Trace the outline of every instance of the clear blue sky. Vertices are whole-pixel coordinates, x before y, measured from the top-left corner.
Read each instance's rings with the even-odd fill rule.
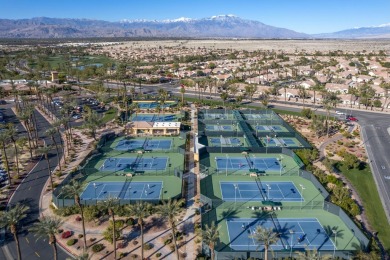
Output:
[[[118,21],[122,19],[143,19],[154,20],[173,19],[181,17],[202,18],[222,14],[233,14],[242,18],[260,21],[273,26],[282,27],[305,33],[313,33],[332,32],[344,29],[390,23],[390,0],[267,0],[164,0],[43,0],[0,0],[0,18],[14,19],[38,17],[42,16],[60,18],[84,18],[111,21]]]

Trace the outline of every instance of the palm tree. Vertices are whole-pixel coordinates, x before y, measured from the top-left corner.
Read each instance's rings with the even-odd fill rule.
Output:
[[[53,147],[45,145],[37,150],[37,153],[42,154],[43,154],[47,163],[47,167],[49,174],[51,185],[52,190],[54,188],[53,183],[51,168],[49,157],[49,154]]]
[[[58,145],[55,139],[55,135],[57,134],[57,130],[53,127],[46,130],[45,134],[46,136],[51,138],[53,144],[54,144],[56,151],[57,156],[58,158],[58,162],[59,170],[62,171],[61,164],[61,158],[59,154]]]
[[[298,258],[296,259],[303,260],[328,260],[332,259],[332,256],[330,255],[326,255],[320,256],[320,255],[317,250],[318,249],[309,250],[311,249],[306,248],[304,252],[300,251],[297,252]]]
[[[5,161],[5,169],[7,172],[9,183],[10,185],[11,183],[11,178],[9,168],[9,163],[7,155],[6,150],[8,144],[9,138],[8,132],[6,131],[1,131],[0,134],[0,145],[3,152],[3,154]]]
[[[387,83],[383,81],[380,83],[380,87],[384,90],[384,94],[385,100],[382,107],[381,111],[383,111],[386,106],[388,98],[389,98],[390,83]]]
[[[33,148],[31,143],[32,137],[32,132],[30,126],[29,119],[30,121],[30,115],[27,113],[23,112],[18,115],[18,119],[22,122],[23,122],[25,127],[27,131],[27,133],[29,148],[30,158],[32,159],[33,156],[32,153]]]
[[[96,112],[94,111],[93,111],[88,115],[87,115],[84,122],[83,127],[88,129],[91,135],[94,139],[94,140],[98,140],[96,138],[96,132],[98,128],[102,125],[102,122],[100,118]]]
[[[128,205],[128,209],[129,213],[131,216],[135,216],[137,219],[137,223],[139,226],[141,234],[141,259],[144,259],[144,236],[143,232],[144,226],[144,219],[148,217],[151,213],[152,212],[152,208],[151,204],[143,202],[137,202],[136,204],[132,204]]]
[[[302,98],[303,106],[304,109],[305,107],[305,100],[307,96],[307,92],[305,88],[304,87],[300,87],[298,91],[298,95]]]
[[[225,106],[225,101],[226,101],[228,97],[228,93],[224,92],[223,91],[220,95],[220,97],[223,101],[223,106]]]
[[[91,258],[91,256],[89,254],[87,250],[83,250],[80,254],[81,255],[76,256],[76,258],[67,258],[66,260],[90,260]]]
[[[114,254],[114,258],[115,260],[117,259],[116,242],[116,237],[115,218],[115,213],[114,209],[115,207],[118,203],[118,199],[116,198],[108,198],[108,199],[99,203],[102,209],[108,211],[108,215],[112,218],[113,228],[113,238]]]
[[[79,208],[81,215],[82,225],[84,248],[85,250],[87,247],[85,225],[84,215],[83,206],[80,201],[80,195],[83,191],[84,189],[81,183],[73,179],[70,183],[63,187],[62,190],[63,193],[68,195],[69,196],[73,196],[74,198],[75,203]]]
[[[35,233],[35,236],[37,236],[37,239],[44,238],[44,241],[47,236],[49,237],[49,245],[51,245],[53,249],[54,259],[55,260],[57,260],[57,243],[56,236],[55,236],[58,232],[58,230],[62,224],[62,222],[59,218],[53,217],[42,217],[39,222],[35,223],[30,230],[31,232]]]
[[[214,260],[215,254],[215,245],[219,238],[219,231],[220,227],[216,226],[215,223],[216,222],[212,222],[210,226],[206,224],[206,226],[204,230],[202,230],[202,236],[203,242],[209,246],[211,253],[211,260]]]
[[[7,129],[8,135],[13,144],[15,153],[15,158],[17,174],[19,176],[20,171],[19,170],[19,161],[18,157],[19,157],[18,151],[17,144],[18,133],[16,127],[14,127],[12,123],[8,123],[10,124],[7,124]]]
[[[257,226],[253,234],[249,236],[249,237],[254,239],[258,244],[257,248],[261,246],[262,245],[264,246],[265,256],[264,260],[268,260],[268,251],[271,245],[277,243],[278,239],[279,241],[278,233],[274,232],[273,228],[264,228],[261,226]]]
[[[182,102],[183,105],[184,103],[184,99],[185,89],[183,85],[180,90]]]
[[[179,214],[182,208],[181,207],[185,201],[182,199],[178,200],[168,200],[168,202],[163,201],[161,205],[159,205],[157,209],[157,213],[162,217],[168,220],[168,223],[170,228],[172,232],[172,238],[174,243],[174,247],[176,255],[176,259],[179,260],[179,254],[177,246],[176,235],[177,221],[177,217]]]
[[[21,260],[21,254],[19,241],[18,236],[18,227],[20,223],[23,219],[27,217],[27,213],[29,209],[29,207],[28,206],[23,204],[18,203],[13,207],[9,207],[8,211],[4,211],[0,213],[0,226],[1,228],[5,227],[9,228],[10,231],[13,235],[15,242],[17,251],[18,259],[19,260]]]

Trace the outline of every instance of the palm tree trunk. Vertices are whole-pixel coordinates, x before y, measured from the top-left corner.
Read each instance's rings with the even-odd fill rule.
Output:
[[[12,139],[14,146],[15,155],[15,159],[17,171],[17,173],[18,177],[20,173],[19,168],[19,162],[18,155],[18,151],[16,143],[17,142]]]
[[[214,260],[215,256],[215,254],[214,245],[212,244],[213,245],[209,245],[209,247],[211,251],[211,260]]]
[[[386,107],[387,100],[388,98],[386,94],[386,97],[382,107],[381,111],[384,111],[385,105]]]
[[[54,189],[53,184],[52,173],[50,169],[51,166],[50,165],[49,158],[48,160],[48,156],[49,155],[45,154],[45,158],[47,163],[49,175],[51,184],[51,188]]]
[[[39,139],[38,135],[37,126],[37,122],[36,117],[34,111],[32,113],[32,120],[34,129],[35,139],[35,147],[37,147],[38,143],[38,139]]]
[[[16,231],[14,232],[13,233],[13,234],[16,246],[17,252],[18,260],[21,260],[21,254],[19,241],[17,233],[17,231]]]
[[[117,258],[116,245],[116,236],[115,223],[115,219],[114,214],[112,214],[113,228],[113,238],[114,254],[114,260],[118,259]]]
[[[87,247],[86,235],[85,228],[85,222],[83,208],[79,201],[78,203],[77,203],[79,207],[82,220],[82,226],[83,236],[84,248],[86,251]]]
[[[143,229],[143,225],[141,222],[140,226],[141,238],[141,259],[144,259],[144,238]],[[141,221],[142,223],[142,220]]]
[[[51,136],[52,141],[54,144],[56,149],[56,153],[58,158],[58,162],[59,170],[62,171],[61,164],[61,157],[59,156],[59,152],[57,142],[55,140],[54,136]]]
[[[52,243],[54,258],[54,260],[57,260],[57,249],[56,242],[55,242],[53,243]]]
[[[5,168],[7,172],[9,183],[11,186],[11,178],[9,168],[9,164],[8,157],[7,157],[5,144],[4,142],[2,143],[4,158],[5,156],[5,161],[6,165],[5,165],[6,167]]]
[[[172,236],[174,244],[175,253],[176,255],[176,259],[179,260],[179,254],[177,246],[176,235],[175,225],[174,225],[173,221],[170,221],[170,225],[172,230],[172,235],[174,236]]]
[[[264,251],[265,249],[265,258],[263,259],[268,260],[268,246],[265,246]]]
[[[313,96],[314,99],[314,106],[316,103],[316,92],[314,89],[313,94],[314,98]]]

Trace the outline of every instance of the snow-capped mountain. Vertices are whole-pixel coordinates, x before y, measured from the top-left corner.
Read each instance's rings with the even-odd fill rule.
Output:
[[[366,38],[390,38],[390,23],[385,23],[387,24],[382,24],[377,26],[359,27],[354,28],[340,31],[337,32],[321,34],[313,35],[314,37],[323,38],[357,38],[361,39]]]
[[[233,15],[219,15],[206,18],[198,19],[194,19],[183,17],[177,19],[160,21],[156,20],[130,20],[124,19],[118,22],[110,22],[98,20],[74,19],[44,18],[46,17],[18,20],[0,19],[0,37],[5,38],[71,38],[94,37],[160,37],[164,38],[169,37],[202,38],[212,37],[229,38],[277,38],[281,39],[292,38],[307,38],[311,36],[288,29],[275,27],[256,21],[243,19]]]

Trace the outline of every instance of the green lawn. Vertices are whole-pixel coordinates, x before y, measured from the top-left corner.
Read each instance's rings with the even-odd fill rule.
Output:
[[[107,111],[106,111],[101,121],[105,124],[106,123],[112,120],[116,117],[117,113],[117,109],[113,107],[112,107]]]
[[[354,169],[349,170],[345,167],[342,164],[339,169],[347,178],[352,184],[357,191],[359,195],[362,200],[366,215],[369,222],[373,229],[378,232],[378,236],[383,244],[386,250],[390,250],[390,227],[379,196],[376,185],[369,167],[362,170]]]

